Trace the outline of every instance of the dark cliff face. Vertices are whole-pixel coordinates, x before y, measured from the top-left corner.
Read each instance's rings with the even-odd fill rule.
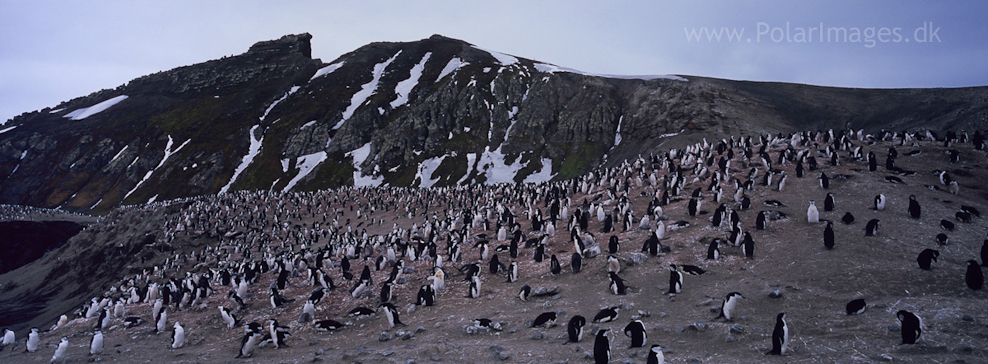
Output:
[[[41,257],[48,251],[56,249],[82,230],[84,226],[77,223],[68,221],[7,221],[0,223],[0,248],[4,253],[0,258],[0,274],[16,269]]]
[[[569,178],[599,166],[703,138],[713,141],[727,135],[852,128],[871,132],[922,128],[960,130],[984,129],[988,123],[988,88],[905,90],[840,89],[790,84],[741,82],[698,77],[634,79],[609,78],[564,71],[551,65],[480,49],[462,41],[438,36],[409,43],[372,43],[327,63],[311,59],[310,34],[301,34],[255,44],[244,54],[141,77],[113,90],[105,90],[62,103],[56,107],[22,115],[9,122],[0,136],[0,202],[103,212],[115,206],[243,189],[304,191],[348,185],[438,186],[486,182],[514,182]]]

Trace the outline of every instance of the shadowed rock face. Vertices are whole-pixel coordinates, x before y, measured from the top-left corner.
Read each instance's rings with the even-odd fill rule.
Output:
[[[0,223],[0,248],[4,254],[0,254],[0,274],[16,269],[41,257],[47,252],[59,247],[83,229],[84,226],[74,222],[64,221],[9,221]]]
[[[543,169],[557,180],[574,177],[599,166],[708,138],[712,141],[731,135],[852,128],[871,132],[926,128],[935,130],[969,131],[988,128],[988,88],[868,90],[774,83],[743,82],[699,77],[639,79],[602,77],[563,71],[538,61],[486,51],[459,40],[438,36],[406,43],[371,43],[327,63],[312,58],[309,33],[256,43],[246,53],[140,77],[112,90],[104,90],[12,119],[0,139],[0,203],[105,212],[116,206],[245,189],[307,191],[358,184],[361,175],[392,186],[449,185],[491,182],[491,161],[514,167],[507,179],[518,182]],[[80,121],[65,116],[119,96],[129,97]]]

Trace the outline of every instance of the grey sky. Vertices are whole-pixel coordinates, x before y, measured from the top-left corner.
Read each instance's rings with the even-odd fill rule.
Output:
[[[303,32],[312,33],[313,56],[326,62],[373,41],[411,41],[438,34],[461,39],[488,49],[594,73],[631,75],[678,74],[761,81],[777,81],[848,87],[952,87],[988,85],[988,27],[983,26],[988,2],[836,1],[808,3],[788,1],[694,1],[684,2],[638,1],[96,1],[28,1],[0,0],[0,123],[23,112],[40,109],[105,88],[113,88],[141,75],[241,53],[255,42]],[[728,40],[731,31],[739,35]]]

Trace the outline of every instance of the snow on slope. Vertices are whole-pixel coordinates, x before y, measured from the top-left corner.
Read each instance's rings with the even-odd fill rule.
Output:
[[[409,78],[399,82],[395,87],[396,99],[389,104],[393,108],[403,105],[408,101],[408,96],[420,80],[425,65],[431,56],[432,52],[427,52],[423,57],[420,62],[413,67],[410,72]]]
[[[375,65],[372,72],[373,77],[371,81],[363,85],[361,89],[353,95],[350,104],[345,110],[341,119],[331,130],[338,130],[346,120],[347,121],[351,117],[358,107],[362,105],[376,90],[381,77],[386,69],[397,57],[401,53],[400,49],[396,54],[384,62]]]
[[[252,162],[259,153],[263,140],[263,136],[259,139],[255,138],[255,131],[261,125],[254,125],[249,132],[250,144],[248,154],[243,157],[240,165],[236,168],[235,172],[228,183],[222,188],[219,194],[223,194],[226,193],[239,176]]]
[[[338,63],[331,64],[318,70],[310,79],[310,83],[314,79],[323,76],[327,75],[337,70],[345,64],[345,61],[342,61]]]
[[[315,153],[301,156],[296,158],[296,166],[299,170],[296,176],[292,178],[283,190],[284,193],[290,190],[301,180],[314,170],[317,165],[326,160],[328,156],[325,151],[321,151]],[[287,160],[282,160],[283,165],[287,164]]]
[[[621,141],[622,141],[621,130],[621,126],[623,119],[623,114],[619,119],[619,120],[616,131],[615,138],[613,146],[615,147],[619,145],[620,145]]]
[[[165,147],[164,153],[163,157],[157,166],[151,170],[147,172],[140,182],[127,193],[121,201],[125,200],[134,192],[145,182],[151,177],[154,172],[164,165],[170,156],[176,153],[189,143],[191,139],[187,140],[177,148],[173,150],[171,148],[173,144],[173,138],[168,134],[168,141]]]
[[[264,113],[260,118],[261,121],[265,121],[264,120],[273,108],[281,102],[285,100],[288,96],[296,92],[301,86],[293,86],[289,91],[284,94],[281,98],[275,101],[268,107]]]
[[[0,130],[0,134],[7,132],[16,128],[18,126],[14,125],[16,126],[13,126]]]
[[[548,73],[564,72],[599,77],[617,79],[638,79],[642,80],[667,79],[688,82],[688,79],[674,75],[619,75],[597,74],[582,71],[565,67],[560,67],[555,65],[542,63],[534,63],[536,69],[541,72]]]
[[[498,52],[489,50],[475,46],[472,47],[474,48],[488,53],[492,56],[501,64],[504,66],[512,65],[513,64],[518,63],[518,59],[516,57]]]
[[[420,164],[415,178],[421,180],[419,187],[424,188],[432,187],[435,183],[439,181],[439,178],[433,179],[432,176],[433,172],[437,169],[446,157],[445,155],[439,157],[427,159]]]
[[[81,108],[73,111],[63,116],[72,120],[82,120],[101,112],[111,107],[128,98],[125,94],[115,97],[86,108]]]
[[[452,73],[462,67],[468,64],[467,62],[463,62],[460,58],[453,57],[442,70],[436,79],[437,82],[441,80],[446,76]]]
[[[383,176],[376,177],[372,175],[364,176],[360,169],[360,165],[364,163],[370,154],[371,148],[371,143],[370,142],[350,152],[346,153],[347,156],[351,156],[353,160],[353,165],[355,169],[353,173],[354,183],[354,187],[361,187],[370,186],[374,187],[379,186],[383,183]],[[377,168],[375,165],[375,172]]]
[[[552,159],[544,158],[540,160],[542,167],[536,172],[526,177],[523,181],[525,183],[539,183],[546,182],[552,179],[556,175],[551,172]]]

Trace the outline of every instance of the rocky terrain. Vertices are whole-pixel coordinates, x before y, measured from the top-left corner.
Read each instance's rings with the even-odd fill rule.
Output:
[[[825,133],[806,133],[800,138],[726,139],[734,154],[726,176],[718,181],[726,208],[738,212],[741,227],[756,242],[752,260],[731,244],[722,244],[720,259],[705,260],[710,240],[730,237],[730,229],[711,225],[718,204],[710,187],[721,153],[715,138],[672,153],[653,145],[660,152],[573,179],[553,182],[429,188],[349,187],[311,192],[238,192],[117,208],[63,246],[35,262],[0,277],[0,304],[3,322],[17,332],[17,344],[0,352],[0,361],[12,363],[48,362],[61,336],[69,339],[68,362],[399,362],[506,362],[535,363],[592,362],[594,329],[611,329],[612,362],[643,363],[649,345],[660,344],[669,363],[851,363],[855,362],[972,363],[988,361],[988,317],[984,291],[965,286],[966,260],[980,261],[988,226],[981,216],[964,223],[955,217],[964,205],[988,212],[986,154],[967,141],[929,140],[923,132],[907,142],[888,134],[841,137],[839,143]],[[272,309],[267,289],[278,277],[278,268],[262,273],[244,297],[249,308],[234,311],[243,322],[275,320],[289,328],[288,348],[259,347],[251,357],[236,359],[244,327],[226,328],[216,307],[236,308],[217,279],[211,283],[216,292],[190,306],[168,309],[168,331],[155,335],[148,302],[127,304],[126,316],[143,317],[144,323],[127,329],[120,318],[112,318],[104,331],[106,348],[99,356],[87,356],[96,318],[80,318],[75,312],[92,297],[128,297],[125,290],[253,261],[284,260],[293,266],[303,257],[311,267],[314,254],[325,248],[332,252],[323,269],[337,285],[316,307],[315,320],[332,319],[348,324],[335,332],[322,332],[298,320],[312,287],[304,272],[290,278],[283,294],[295,301]],[[578,235],[588,244],[590,232],[604,252],[592,258],[586,253],[582,270],[575,274],[568,266],[575,248],[566,219],[560,219],[545,251],[560,257],[562,273],[550,274],[549,260],[533,261],[534,248],[522,246],[516,259],[494,249],[511,239],[498,240],[499,207],[511,212],[526,239],[547,235],[546,228],[533,229],[533,210],[548,216],[555,190],[572,217],[577,210],[591,211],[587,229]],[[377,308],[379,290],[392,268],[375,269],[375,258],[416,238],[437,243],[447,281],[432,307],[414,305],[419,286],[428,284],[434,261],[421,251],[414,261],[400,249],[396,256],[406,264],[392,299],[406,325],[390,328],[382,316],[357,320],[345,314],[357,306]],[[364,242],[372,248],[348,260],[355,275],[367,264],[375,282],[370,297],[353,297],[347,291],[357,283],[343,278],[340,266],[347,245]],[[567,344],[565,323],[576,314],[591,319],[602,307],[622,307],[615,322],[588,323],[582,341]],[[490,274],[475,243],[487,239],[503,263],[519,262],[519,281],[509,283],[504,273]],[[608,291],[607,250],[610,236],[619,239],[620,274],[631,287],[625,296]],[[896,311],[905,309],[923,318],[923,332],[918,344],[902,345]],[[787,313],[791,341],[785,356],[767,356],[777,313]],[[706,274],[686,275],[681,294],[669,294],[669,263],[702,266]],[[478,298],[468,298],[468,285],[458,268],[473,262],[482,262],[482,287]],[[41,348],[35,353],[23,352],[29,327],[47,330],[63,312],[71,320],[41,335]],[[636,318],[648,329],[646,348],[631,348],[622,328]],[[662,244],[670,249],[655,256],[639,252],[659,220],[665,225]],[[723,297],[734,291],[744,294],[731,321],[716,319]],[[871,173],[864,158],[871,151],[882,161],[892,146],[897,153],[892,170],[882,163]],[[819,169],[796,177],[797,152],[819,160]],[[532,328],[529,321],[548,310],[560,314],[556,327]],[[927,247],[941,252],[930,271],[919,269],[916,256]],[[169,338],[174,321],[185,327],[185,346],[172,350]],[[618,219],[615,232],[602,233],[596,207]],[[757,152],[763,147],[771,158],[774,179],[769,186],[761,185],[767,169]],[[858,297],[867,300],[867,309],[859,315],[846,315],[845,304]],[[832,250],[824,248],[823,233],[827,221],[833,222],[837,242]],[[471,328],[477,317],[500,321],[502,331]],[[703,197],[697,217],[687,213],[691,193],[699,188]],[[524,284],[549,294],[521,301],[517,293]],[[759,211],[778,211],[763,231],[755,228]],[[907,211],[910,194],[923,206],[921,218],[912,219]],[[446,247],[461,242],[462,260],[449,262]],[[865,223],[873,218],[881,220],[877,236],[865,236]],[[820,223],[807,223],[809,201],[819,206]],[[665,192],[672,194],[659,214],[648,207]],[[616,208],[631,211],[633,223],[626,232]],[[956,194],[939,179],[944,170],[958,185]],[[888,197],[884,211],[872,209],[876,194]],[[836,196],[834,211],[823,209],[827,192]],[[831,165],[827,147],[835,147],[840,163]],[[777,161],[780,151],[789,149],[792,160]],[[753,181],[735,200],[738,183]],[[949,235],[947,245],[937,244],[937,233]],[[821,187],[820,173],[829,176],[829,189]],[[663,183],[664,177],[682,181],[682,187]],[[840,222],[847,211],[855,216],[852,224]],[[950,231],[941,228],[941,219],[957,225]],[[960,160],[950,162],[949,150],[957,151]],[[463,225],[466,211],[478,217]],[[645,215],[652,217],[647,227],[638,225]],[[742,208],[741,196],[750,200],[750,208]],[[850,157],[859,146],[862,159]],[[789,176],[780,192],[780,176]]]
[[[311,191],[348,186],[451,186],[481,183],[563,180],[660,150],[733,135],[836,129],[877,132],[928,129],[959,132],[988,129],[988,89],[983,87],[952,89],[853,89],[724,80],[692,76],[603,77],[477,47],[466,42],[437,35],[416,42],[368,44],[327,63],[311,57],[309,33],[256,43],[246,53],[140,77],[116,88],[103,90],[14,118],[0,128],[0,203],[58,208],[72,211],[106,213],[115,207],[240,190]]]

